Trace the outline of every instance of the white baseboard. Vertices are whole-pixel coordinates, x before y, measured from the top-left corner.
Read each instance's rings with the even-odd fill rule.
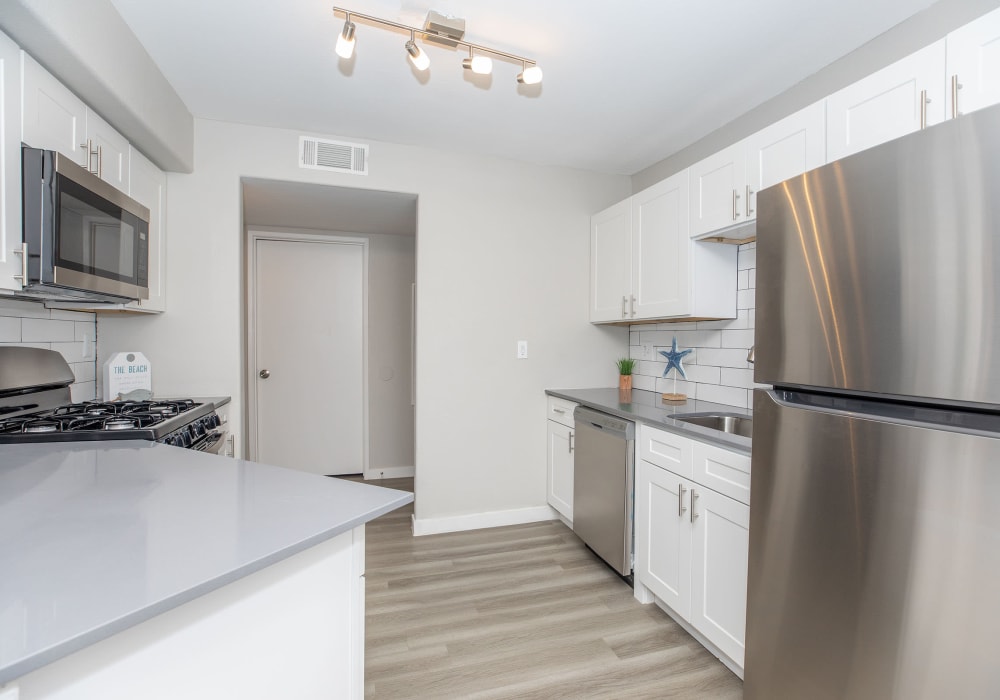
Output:
[[[364,472],[363,476],[365,481],[373,480],[377,480],[381,478],[402,478],[415,476],[415,467],[411,466],[401,466],[399,467],[390,467],[372,468]]]
[[[505,526],[552,520],[557,519],[557,513],[548,505],[536,507],[515,509],[437,518],[424,518],[418,519],[414,514],[411,521],[414,536],[444,533]]]

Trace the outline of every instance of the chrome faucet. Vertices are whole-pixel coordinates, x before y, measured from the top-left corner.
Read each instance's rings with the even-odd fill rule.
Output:
[[[755,361],[754,356],[755,346],[751,346],[748,352],[746,360],[748,363],[753,364]]]

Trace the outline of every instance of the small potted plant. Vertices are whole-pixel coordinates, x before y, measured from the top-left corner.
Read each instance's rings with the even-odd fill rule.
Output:
[[[632,374],[636,361],[631,358],[619,358],[616,363],[619,371],[619,383],[620,399],[624,402],[630,402],[632,386]]]

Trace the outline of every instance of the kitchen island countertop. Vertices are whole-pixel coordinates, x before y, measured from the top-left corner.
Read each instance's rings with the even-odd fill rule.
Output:
[[[2,684],[325,541],[413,500],[413,494],[142,441],[9,444],[0,447],[0,628],[0,680]]]
[[[546,390],[546,394],[560,398],[626,419],[685,435],[694,439],[715,444],[730,450],[749,455],[751,451],[751,439],[676,420],[679,416],[710,413],[723,413],[750,417],[753,413],[747,409],[705,401],[689,400],[683,403],[665,403],[658,392],[632,389],[630,403],[620,402],[618,388],[574,389]]]

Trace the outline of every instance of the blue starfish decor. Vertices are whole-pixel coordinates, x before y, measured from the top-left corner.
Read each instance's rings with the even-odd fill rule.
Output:
[[[667,364],[663,374],[665,378],[671,370],[675,367],[682,378],[686,379],[686,374],[682,364],[682,359],[693,351],[690,348],[679,352],[676,337],[672,339],[671,350],[665,351],[659,351],[659,354],[666,358]]]

